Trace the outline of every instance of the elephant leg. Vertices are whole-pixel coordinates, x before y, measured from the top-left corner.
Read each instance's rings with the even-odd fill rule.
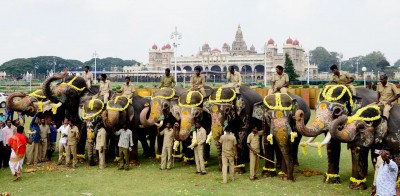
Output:
[[[222,146],[219,142],[218,144],[216,143],[215,145],[217,150],[217,154],[219,169],[219,171],[222,171]]]
[[[210,155],[210,151],[211,147],[210,144],[205,144],[204,147],[204,160],[207,161],[209,159]]]
[[[265,161],[265,164],[263,168],[262,175],[265,177],[273,177],[277,175],[276,171],[275,164],[268,161]],[[267,141],[266,142],[266,138],[265,137],[264,146],[264,154],[266,158],[270,160],[274,160],[274,146],[272,145]]]
[[[138,140],[139,138],[137,128],[135,132],[135,130],[136,129],[133,129],[134,131],[132,131],[133,145],[132,151],[130,153],[130,157],[132,161],[132,162],[134,165],[138,164]]]
[[[282,153],[283,158],[282,163],[282,170],[284,173],[282,177],[283,180],[290,180],[295,181],[293,173],[294,164],[293,163],[293,158],[291,152],[290,141],[288,140],[286,140],[286,145],[285,142],[280,142],[279,146]]]
[[[157,136],[157,146],[156,159],[157,161],[161,161],[161,157],[163,144],[163,136]]]
[[[116,137],[114,133],[114,131],[110,131],[109,133],[108,131],[109,145],[107,153],[107,157],[110,159],[114,159],[116,155],[115,150],[117,145],[116,144]]]
[[[276,159],[276,167],[277,169],[281,169],[282,167],[282,153],[279,147],[276,143],[276,141],[274,138],[273,150],[274,148]]]
[[[150,140],[149,153],[149,157],[153,157],[157,156],[155,154],[155,146],[156,136],[157,138],[156,134],[156,130],[154,127],[150,132],[148,138]]]
[[[365,181],[367,173],[368,167],[368,153],[369,149],[367,148],[359,147],[349,144],[350,150],[351,150],[352,160],[352,178],[350,179],[350,183],[349,187],[354,190],[363,190],[367,189],[367,186]]]
[[[143,154],[146,158],[149,154],[149,145],[146,138],[146,131],[142,129],[143,130],[139,130],[139,140],[141,143],[143,150]]]
[[[338,176],[339,170],[339,165],[341,148],[341,144],[340,142],[333,139],[331,139],[329,143],[327,145],[328,167],[328,171],[327,174],[324,175],[323,182],[336,184],[341,183],[341,180],[339,174]]]
[[[302,138],[302,135],[300,134],[298,134],[298,137],[296,137],[294,142],[292,143],[293,151],[292,150],[293,158],[294,166],[299,166],[298,155],[298,151],[300,142]]]

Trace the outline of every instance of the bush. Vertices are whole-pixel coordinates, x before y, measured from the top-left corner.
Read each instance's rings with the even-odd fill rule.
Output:
[[[318,87],[319,88],[323,88],[325,86],[323,84],[319,84]]]
[[[122,88],[120,85],[119,85],[114,88],[118,90]]]
[[[144,86],[143,85],[139,85],[139,88],[144,88]]]
[[[304,83],[303,88],[310,88],[310,85],[309,84],[305,84]]]

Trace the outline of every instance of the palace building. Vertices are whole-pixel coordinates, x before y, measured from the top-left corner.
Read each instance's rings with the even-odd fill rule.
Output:
[[[274,67],[278,65],[284,66],[285,56],[286,52],[291,57],[296,71],[300,77],[299,79],[303,79],[307,77],[307,61],[305,51],[302,47],[297,39],[295,40],[288,38],[282,47],[282,52],[278,52],[278,46],[271,37],[265,45],[265,50],[258,53],[253,44],[249,49],[245,41],[241,27],[239,25],[236,31],[235,38],[231,45],[223,43],[221,48],[211,48],[208,43],[203,44],[200,51],[197,52],[197,54],[189,56],[177,56],[176,58],[178,71],[183,70],[183,69],[189,72],[194,70],[196,67],[200,67],[204,71],[211,71],[214,73],[222,73],[226,72],[229,66],[234,66],[236,70],[241,72],[243,77],[250,79],[263,79],[265,68],[269,76],[274,71]],[[155,43],[149,50],[149,62],[147,66],[148,70],[161,71],[167,68],[174,70],[174,49],[169,43],[159,48]],[[310,78],[313,78],[311,74],[317,73],[317,70],[312,70],[310,69]],[[312,65],[312,69],[316,69],[316,67]]]

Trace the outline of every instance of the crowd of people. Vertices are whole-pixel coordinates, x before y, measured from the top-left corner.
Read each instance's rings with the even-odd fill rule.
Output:
[[[56,148],[57,133],[59,133],[58,150],[58,159],[57,164],[62,165],[65,152],[65,165],[69,166],[73,157],[71,168],[76,168],[77,160],[77,142],[80,138],[78,127],[66,118],[60,128],[53,122],[47,125],[44,119],[39,119],[36,114],[30,123],[29,130],[24,130],[24,120],[20,121],[20,114],[15,122],[0,113],[0,167],[10,167],[12,174],[19,179],[26,152],[28,166],[50,160]],[[376,166],[378,169],[376,175],[376,195],[384,195],[391,191],[397,179],[397,165],[390,158],[390,150],[382,150],[379,154],[379,160]],[[222,146],[222,167],[223,179],[220,183],[227,183],[228,167],[232,181],[234,177],[234,159],[237,155],[237,140],[230,130],[226,129],[224,133],[217,142]],[[92,137],[88,137],[87,144],[91,146],[87,156],[94,156],[97,150],[100,170],[105,168],[105,153],[107,149],[107,134],[102,123],[98,123],[95,128],[89,126],[87,131],[92,131]],[[395,85],[387,81],[387,75],[380,75],[380,82],[377,87],[378,97],[376,103],[384,106],[383,118],[389,118],[389,111],[400,96],[400,94]],[[179,128],[179,124],[167,122],[163,131],[158,128],[157,135],[164,135],[160,169],[171,169],[172,152],[174,144],[174,130]],[[118,169],[129,170],[129,153],[133,148],[132,132],[125,123],[122,129],[117,131],[120,162]],[[252,131],[247,138],[247,145],[250,152],[250,180],[255,180],[259,164],[260,144],[260,138],[263,134],[265,127],[260,131],[254,126]],[[195,155],[196,173],[203,175],[207,174],[204,161],[204,147],[207,137],[206,132],[200,122],[196,122],[195,142],[193,148]],[[271,88],[267,94],[279,93],[288,93],[289,79],[282,66],[277,66],[271,81]],[[330,67],[333,74],[328,84],[339,84],[347,86],[353,96],[356,96],[356,90],[352,84],[354,77],[347,73],[341,73],[335,64]],[[205,95],[205,76],[201,74],[201,69],[197,67],[190,81],[190,90],[197,91]],[[227,78],[231,82],[223,86],[233,88],[240,98],[241,74],[231,66],[228,70]],[[111,82],[105,74],[101,74],[98,97],[103,97],[105,104],[109,99],[109,95],[111,91]],[[134,96],[135,88],[130,82],[130,78],[126,76],[126,81],[118,92],[129,99]],[[167,87],[173,88],[177,83],[167,68],[161,80],[160,88]],[[82,75],[88,87],[92,87],[93,76],[87,65]],[[31,146],[26,149],[27,143]]]

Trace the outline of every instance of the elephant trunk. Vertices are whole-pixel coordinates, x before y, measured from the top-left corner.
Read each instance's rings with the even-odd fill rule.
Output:
[[[140,113],[140,123],[145,127],[149,127],[154,125],[155,124],[154,120],[150,118],[148,119],[146,118],[147,114],[148,113],[150,109],[149,107],[145,107]]]
[[[297,110],[295,114],[296,124],[297,131],[304,136],[311,137],[315,137],[319,135],[323,132],[321,128],[319,127],[314,126],[308,127],[304,124],[304,113],[301,109]]]
[[[103,122],[106,128],[111,129],[116,128],[120,119],[119,111],[104,111],[102,114],[102,116]]]
[[[50,86],[52,82],[57,80],[65,78],[67,75],[67,71],[64,71],[64,73],[55,75],[48,78],[44,81],[43,86],[43,92],[46,97],[51,101],[54,103],[56,103],[60,102],[58,98],[55,96],[54,95],[53,90],[52,92],[51,86]]]
[[[346,142],[346,143],[354,141],[354,140],[356,136],[356,128],[355,123],[352,123],[348,125],[346,125],[347,120],[347,116],[342,116],[333,121],[330,131],[331,134],[333,138],[342,142]]]

